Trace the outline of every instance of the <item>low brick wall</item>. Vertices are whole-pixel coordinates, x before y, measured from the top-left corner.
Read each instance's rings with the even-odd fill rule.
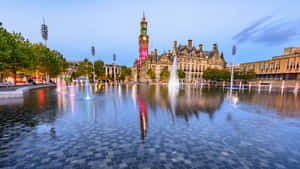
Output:
[[[11,98],[18,98],[23,97],[25,93],[31,90],[36,89],[42,88],[55,87],[55,85],[53,84],[49,84],[47,85],[43,85],[29,86],[21,87],[15,90],[11,91],[0,91],[0,99]]]

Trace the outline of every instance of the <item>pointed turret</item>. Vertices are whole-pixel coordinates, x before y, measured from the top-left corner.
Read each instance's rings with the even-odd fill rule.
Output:
[[[220,56],[219,53],[216,42],[214,45],[213,43],[213,51],[215,52],[216,56]]]
[[[222,50],[221,55],[220,57],[224,60],[223,52]]]
[[[174,57],[176,55],[177,43],[177,41],[174,41],[174,44],[172,54]]]

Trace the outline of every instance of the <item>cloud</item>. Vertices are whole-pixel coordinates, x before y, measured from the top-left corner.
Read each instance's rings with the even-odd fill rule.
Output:
[[[253,24],[250,26],[246,28],[232,38],[238,43],[249,42],[261,43],[267,45],[273,46],[276,45],[280,45],[288,42],[293,41],[300,37],[300,19],[298,19],[290,21],[284,21],[276,19],[275,20],[273,16],[267,16],[257,21]]]

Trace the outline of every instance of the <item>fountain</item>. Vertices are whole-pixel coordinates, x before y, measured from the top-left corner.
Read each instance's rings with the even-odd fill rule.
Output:
[[[64,94],[66,93],[65,88],[66,90],[66,83],[64,79],[62,79],[61,86],[61,93]]]
[[[57,92],[60,92],[61,90],[61,85],[60,78],[58,76],[56,85],[57,87]]]
[[[86,81],[86,85],[85,86],[86,90],[85,97],[83,97],[87,100],[90,100],[91,99],[89,87],[89,81],[87,77]]]
[[[171,73],[168,85],[168,91],[171,103],[172,110],[175,114],[175,110],[176,98],[177,94],[179,91],[179,79],[177,77],[177,57],[175,54],[174,57]]]
[[[70,94],[71,98],[73,96],[75,96],[74,87],[74,82],[71,82],[70,90]]]

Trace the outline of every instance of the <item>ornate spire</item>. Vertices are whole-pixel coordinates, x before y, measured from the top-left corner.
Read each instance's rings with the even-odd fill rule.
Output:
[[[223,59],[224,59],[223,52],[222,50],[220,58],[221,57]]]
[[[146,21],[145,16],[145,12],[143,10],[143,16],[142,20],[145,21]]]

